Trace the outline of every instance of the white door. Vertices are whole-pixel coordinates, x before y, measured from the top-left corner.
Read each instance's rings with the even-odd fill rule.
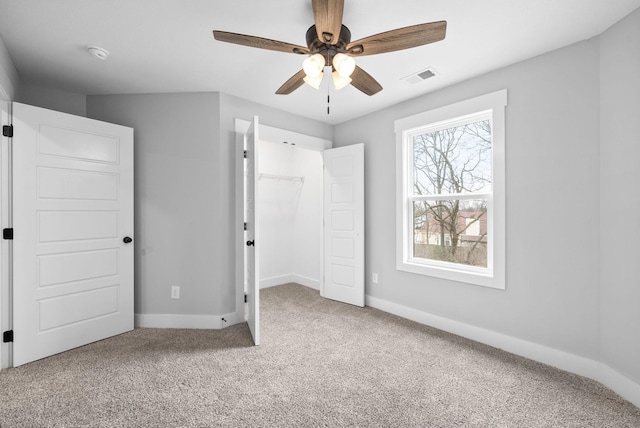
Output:
[[[133,129],[14,102],[13,107],[13,258],[13,365],[17,366],[133,329],[133,265],[134,245],[130,240],[133,236]]]
[[[323,297],[363,307],[365,303],[364,276],[364,144],[357,144],[324,151],[324,280]]]
[[[259,217],[258,206],[259,197],[258,172],[258,152],[257,148],[259,124],[258,116],[255,116],[246,134],[245,159],[246,168],[245,177],[245,216],[246,230],[245,239],[246,251],[247,297],[248,309],[247,320],[255,345],[259,345],[260,341],[259,308],[259,226],[258,221]]]

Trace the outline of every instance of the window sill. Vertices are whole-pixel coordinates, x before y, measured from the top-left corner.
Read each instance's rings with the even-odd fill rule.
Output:
[[[434,266],[407,261],[397,262],[397,269],[401,271],[444,279],[459,282],[471,284],[491,288],[505,290],[505,285],[504,279],[500,280],[491,271],[481,272],[473,272],[438,266]]]

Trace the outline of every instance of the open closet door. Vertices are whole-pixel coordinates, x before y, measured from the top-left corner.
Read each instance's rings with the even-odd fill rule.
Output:
[[[365,303],[364,276],[364,144],[357,144],[324,151],[324,280],[323,297],[362,307]]]
[[[133,301],[134,248],[133,243],[133,129],[86,118],[21,104],[13,103],[13,227],[14,231],[13,250],[13,366],[19,365],[131,330],[134,326]]]
[[[258,182],[259,177],[258,172],[258,152],[257,148],[259,124],[258,116],[255,116],[247,131],[245,158],[246,169],[245,176],[245,193],[246,251],[247,298],[248,308],[247,320],[255,345],[259,345],[260,341],[259,308],[259,225],[258,204],[259,198],[258,191],[259,187]]]

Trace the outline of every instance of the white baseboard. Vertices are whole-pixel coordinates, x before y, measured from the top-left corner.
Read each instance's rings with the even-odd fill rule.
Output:
[[[404,318],[504,350],[566,371],[590,378],[603,384],[636,406],[640,407],[640,385],[625,377],[615,370],[600,362],[553,348],[520,339],[490,330],[438,316],[374,297],[366,296],[366,305]]]
[[[320,281],[300,275],[294,274],[288,274],[275,277],[263,279],[260,280],[260,289],[262,289],[293,282],[318,290],[320,289]]]
[[[292,277],[292,281],[290,282],[294,282],[316,290],[320,290],[320,281],[314,279],[299,275],[293,274]]]
[[[600,363],[599,369],[599,376],[597,380],[636,406],[640,408],[640,384],[634,382],[629,379],[607,365],[603,363]]]
[[[267,288],[279,285],[288,283],[293,282],[293,275],[289,274],[288,275],[284,275],[263,279],[260,280],[260,289]]]
[[[135,314],[134,319],[134,326],[144,328],[172,328],[195,329],[221,329],[241,322],[245,320],[238,321],[237,312],[220,315],[189,315],[167,314]]]

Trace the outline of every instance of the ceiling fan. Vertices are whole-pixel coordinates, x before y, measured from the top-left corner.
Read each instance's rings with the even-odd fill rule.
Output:
[[[300,46],[284,42],[253,36],[215,30],[213,32],[215,40],[264,49],[299,54],[308,56],[303,63],[303,68],[289,79],[277,90],[276,94],[289,94],[306,82],[318,90],[326,66],[332,66],[332,77],[337,90],[349,84],[370,96],[382,90],[382,86],[371,76],[355,64],[354,57],[384,53],[411,48],[443,40],[446,33],[446,20],[409,26],[381,33],[351,42],[351,31],[342,24],[344,0],[312,0],[312,5],[315,24],[309,28],[306,34],[307,47]]]

